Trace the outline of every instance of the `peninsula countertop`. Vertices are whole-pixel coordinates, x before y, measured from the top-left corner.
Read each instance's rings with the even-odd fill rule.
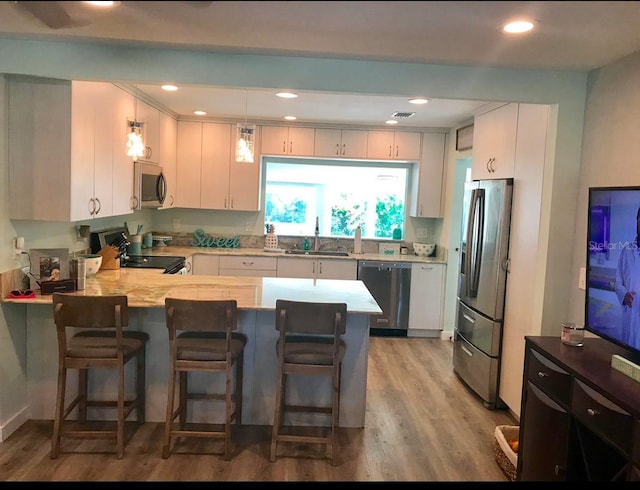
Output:
[[[116,270],[100,270],[96,275],[87,278],[84,290],[66,293],[72,295],[127,295],[130,307],[164,307],[164,301],[167,296],[198,299],[237,299],[239,309],[258,310],[275,310],[276,299],[287,299],[300,301],[345,302],[349,312],[369,314],[381,314],[382,310],[362,281],[356,280],[301,279],[264,277],[241,277],[202,275],[178,275],[164,274],[158,269],[130,269],[123,268]],[[43,295],[37,290],[35,298],[27,299],[2,298],[3,302],[30,304],[46,304],[52,302],[51,295]]]

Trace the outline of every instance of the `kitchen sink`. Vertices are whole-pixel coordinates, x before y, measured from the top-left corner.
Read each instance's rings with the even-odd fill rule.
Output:
[[[345,257],[349,256],[349,252],[341,251],[320,251],[290,250],[286,250],[284,254],[303,255],[326,256],[334,256]]]

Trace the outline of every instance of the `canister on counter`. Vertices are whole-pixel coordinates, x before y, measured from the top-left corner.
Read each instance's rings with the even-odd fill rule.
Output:
[[[75,257],[70,260],[70,274],[71,278],[75,281],[76,290],[85,290],[86,274],[86,259],[83,257]]]
[[[408,255],[408,247],[404,246],[401,246],[400,249],[400,254],[403,255]]]

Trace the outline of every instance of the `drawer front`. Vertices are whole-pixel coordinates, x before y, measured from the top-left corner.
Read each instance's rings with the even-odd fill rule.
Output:
[[[490,357],[467,341],[458,333],[456,332],[453,349],[453,371],[463,378],[466,384],[482,398],[487,404],[495,404],[497,399],[498,377],[498,359],[494,357]]]
[[[571,378],[570,374],[559,367],[551,361],[533,349],[529,349],[528,356],[528,367],[527,376],[529,380],[545,392],[550,395],[563,404],[568,407],[570,398],[571,388]]]
[[[219,265],[220,269],[244,269],[271,270],[275,271],[277,268],[277,257],[243,256],[220,256],[220,261]]]
[[[594,390],[576,379],[573,386],[572,411],[576,418],[591,430],[620,448],[624,453],[629,454],[631,445],[633,421],[631,415]]]

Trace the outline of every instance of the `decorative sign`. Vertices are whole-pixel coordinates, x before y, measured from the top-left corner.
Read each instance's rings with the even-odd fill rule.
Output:
[[[473,145],[473,131],[474,127],[473,124],[465,127],[461,128],[456,131],[456,150],[461,151],[471,149]]]
[[[207,235],[202,229],[194,230],[193,236],[194,240],[192,240],[191,245],[195,247],[204,247],[227,248],[238,248],[240,240],[238,236],[233,238],[221,237],[212,237]]]

